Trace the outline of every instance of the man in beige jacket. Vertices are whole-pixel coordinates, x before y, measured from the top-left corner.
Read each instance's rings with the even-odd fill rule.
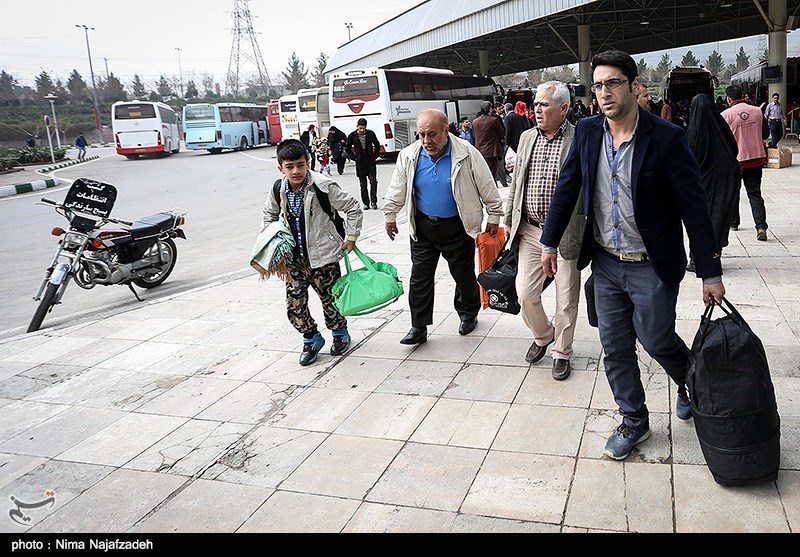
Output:
[[[508,197],[505,223],[510,229],[509,246],[516,242],[518,249],[518,268],[516,284],[523,320],[533,335],[533,341],[526,355],[526,362],[536,363],[544,357],[547,347],[554,342],[552,378],[564,381],[571,373],[572,345],[577,321],[581,276],[576,264],[583,232],[583,216],[575,212],[559,247],[558,272],[555,276],[556,300],[555,316],[552,324],[545,311],[541,300],[545,277],[540,262],[542,248],[540,242],[542,228],[557,181],[574,136],[574,127],[566,118],[570,101],[570,92],[564,83],[552,81],[538,85],[533,105],[536,121],[536,127],[526,131],[520,137],[513,183]]]
[[[456,285],[453,305],[460,318],[459,334],[466,335],[474,330],[481,305],[479,289],[475,272],[475,239],[482,229],[485,207],[488,215],[486,231],[496,235],[503,214],[502,203],[496,188],[494,177],[479,151],[468,142],[449,133],[446,113],[436,109],[424,109],[417,116],[418,140],[400,151],[383,207],[387,234],[393,241],[398,231],[396,221],[397,213],[406,206],[411,242],[412,269],[409,286],[409,304],[411,312],[411,330],[400,342],[412,345],[427,342],[427,325],[432,323],[433,314],[435,273],[440,256],[444,256]]]

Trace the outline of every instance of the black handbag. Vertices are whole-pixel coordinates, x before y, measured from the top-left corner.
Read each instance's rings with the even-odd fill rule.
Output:
[[[780,420],[766,354],[761,341],[729,301],[723,297],[724,306],[718,305],[725,315],[715,320],[710,319],[715,304],[707,306],[691,349],[686,381],[692,406],[695,429],[707,465],[716,483],[723,485],[743,485],[776,480],[780,465]]]
[[[594,290],[594,280],[593,275],[590,275],[585,282],[584,288],[587,310],[587,316],[590,326],[594,327],[598,327],[598,318],[596,310]]]
[[[518,266],[518,256],[515,243],[511,248],[502,250],[494,261],[488,268],[478,275],[477,280],[487,293],[489,300],[488,304],[489,308],[516,315],[521,311],[515,285]]]

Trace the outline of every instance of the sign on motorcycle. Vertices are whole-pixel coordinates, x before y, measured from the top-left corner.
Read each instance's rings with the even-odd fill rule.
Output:
[[[145,217],[133,222],[112,218],[110,214],[116,200],[117,190],[113,185],[79,177],[71,186],[62,203],[43,198],[37,203],[50,205],[70,222],[68,231],[58,226],[52,229],[52,235],[59,237],[58,247],[34,299],[39,303],[28,329],[32,333],[40,328],[45,317],[61,300],[70,281],[87,290],[99,285],[126,284],[137,298],[141,299],[132,287],[153,288],[164,282],[173,270],[177,257],[177,250],[173,238],[187,238],[181,227],[185,222],[186,209],[176,208]]]

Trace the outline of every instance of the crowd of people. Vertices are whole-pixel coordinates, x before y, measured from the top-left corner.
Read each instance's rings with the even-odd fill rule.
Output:
[[[675,329],[679,286],[688,270],[699,279],[703,304],[721,304],[724,293],[721,252],[729,243],[729,232],[739,227],[739,190],[744,182],[758,240],[767,241],[766,209],[761,194],[762,169],[766,160],[766,139],[776,144],[776,108],[752,106],[739,85],[728,86],[724,103],[702,94],[673,106],[653,101],[648,86],[639,79],[636,62],[626,53],[611,49],[593,56],[591,98],[588,106],[573,102],[566,84],[552,80],[537,87],[532,105],[483,102],[477,115],[449,123],[446,113],[430,107],[416,116],[417,140],[400,151],[381,208],[388,237],[394,241],[399,231],[398,215],[405,211],[412,265],[408,289],[411,328],[398,342],[407,345],[425,344],[433,319],[436,269],[440,258],[446,259],[454,283],[453,307],[459,319],[458,334],[468,335],[478,327],[481,304],[475,261],[478,234],[497,235],[501,223],[507,228],[507,246],[518,254],[516,285],[522,321],[530,331],[532,343],[521,359],[534,364],[551,351],[553,380],[569,379],[584,268],[589,268],[605,373],[622,421],[606,442],[604,455],[619,461],[652,435],[636,342],[657,361],[674,383],[676,416],[687,421],[693,414],[685,383],[690,351]],[[278,167],[282,174],[281,195],[267,198],[262,229],[283,218],[295,238],[295,255],[286,289],[287,317],[305,340],[299,362],[305,366],[315,361],[325,341],[308,309],[309,286],[320,295],[326,326],[333,334],[332,355],[344,354],[351,344],[346,321],[332,302],[331,288],[340,275],[339,260],[359,240],[363,211],[378,208],[376,167],[381,145],[363,117],[349,136],[334,127],[321,141],[310,128],[302,141],[286,140],[277,147]],[[330,165],[335,163],[341,176],[345,160],[354,160],[360,187],[361,204],[331,178]],[[551,319],[542,303],[542,291],[552,280],[555,288],[555,312]],[[345,231],[335,237],[328,214],[331,208],[346,214]],[[504,206],[498,187],[510,186]],[[319,155],[320,173],[313,171],[314,157]],[[510,168],[506,163],[509,150],[516,156]]]

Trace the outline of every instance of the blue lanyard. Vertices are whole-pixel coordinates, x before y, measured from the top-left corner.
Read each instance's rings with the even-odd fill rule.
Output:
[[[615,156],[613,149],[613,139],[610,130],[606,129],[606,154],[611,173],[611,178],[610,182],[612,199],[611,215],[612,223],[612,239],[616,250],[619,251],[621,246],[620,234],[618,225],[620,221],[619,214],[619,193],[617,177],[620,159],[622,158],[623,150],[628,146],[629,141],[623,142]]]

